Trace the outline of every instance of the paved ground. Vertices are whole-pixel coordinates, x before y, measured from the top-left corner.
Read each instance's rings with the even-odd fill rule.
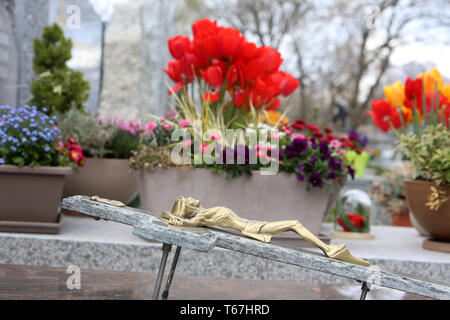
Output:
[[[6,265],[0,265],[0,299],[49,299],[53,300],[82,299],[151,299],[156,278],[156,274],[129,272],[81,270],[81,290],[68,290],[67,285],[67,279],[71,276],[66,269],[45,267]],[[209,277],[186,277],[175,275],[170,294],[169,299],[202,300],[312,300],[358,300],[360,295],[360,286],[342,286],[338,287],[306,283],[232,279],[232,280],[217,279]],[[420,300],[426,298],[388,289],[377,289],[370,292],[367,299],[388,300]]]

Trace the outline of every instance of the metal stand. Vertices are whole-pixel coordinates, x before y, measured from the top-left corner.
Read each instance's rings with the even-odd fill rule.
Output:
[[[362,284],[362,289],[361,287],[362,292],[361,295],[360,300],[366,300],[367,293],[370,291],[370,288],[368,284],[366,283],[368,282],[364,282]]]
[[[164,274],[168,256],[171,250],[172,246],[171,244],[164,243],[162,247],[163,252],[158,273],[155,287],[153,296],[153,300],[158,300],[159,295]],[[179,256],[181,251],[181,247],[177,247],[172,263],[169,275],[168,276],[165,289],[162,295],[162,300],[167,300],[168,295],[178,261]]]
[[[173,278],[174,274],[178,261],[179,256],[181,251],[181,247],[177,247],[172,263],[169,275],[168,276],[165,289],[162,295],[162,299],[165,300],[167,300],[169,293],[170,288]]]
[[[164,243],[162,247],[163,253],[158,273],[155,287],[153,296],[153,300],[158,300],[160,290],[163,277],[167,260],[169,252],[171,251],[172,245],[165,243]]]

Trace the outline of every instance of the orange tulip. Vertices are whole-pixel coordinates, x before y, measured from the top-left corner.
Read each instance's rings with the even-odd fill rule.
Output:
[[[442,76],[439,71],[435,68],[434,68],[423,74],[423,73],[419,75],[419,79],[420,78],[424,79],[424,87],[425,93],[428,93],[441,92],[444,86],[444,84]]]
[[[450,101],[450,84],[448,84],[444,86],[443,87],[441,92],[444,97],[449,101]]]

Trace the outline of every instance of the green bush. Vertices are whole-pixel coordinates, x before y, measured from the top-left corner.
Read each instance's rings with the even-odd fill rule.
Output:
[[[71,58],[72,41],[65,38],[63,30],[56,24],[45,28],[41,39],[34,39],[34,48],[33,69],[37,76],[33,81],[30,90],[33,96],[29,103],[31,105],[37,106],[41,111],[44,107],[48,109],[48,114],[53,114],[56,112],[63,113],[73,108],[80,110],[84,109],[83,104],[88,100],[90,87],[89,83],[83,79],[83,74],[67,67],[67,63]]]

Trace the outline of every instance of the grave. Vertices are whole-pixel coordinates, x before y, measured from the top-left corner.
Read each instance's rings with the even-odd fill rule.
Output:
[[[101,52],[102,48],[102,22],[100,18],[93,9],[89,1],[65,0],[49,0],[49,24],[58,23],[63,29],[66,37],[71,39],[73,44],[72,55],[72,59],[68,62],[68,66],[79,71],[83,72],[85,80],[90,83],[90,95],[88,101],[85,103],[86,109],[96,112],[99,101],[100,79]]]
[[[0,105],[5,105],[16,106],[17,98],[17,52],[14,33],[15,29],[14,11],[14,2],[11,0],[7,0],[0,3],[0,81]]]
[[[34,55],[33,44],[34,37],[41,37],[44,27],[48,25],[49,5],[49,0],[22,0],[20,1],[15,1],[15,6],[14,10],[15,14],[15,34],[18,56],[18,70],[17,105],[20,106],[26,105],[31,98],[30,87],[33,79],[35,75],[32,66],[32,60]]]
[[[174,4],[168,1],[157,0],[153,1],[135,1],[115,6],[114,13],[111,20],[106,29],[104,56],[104,75],[99,112],[101,116],[117,117],[129,119],[146,118],[147,114],[163,115],[166,110],[168,91],[165,81],[166,77],[163,71],[170,58],[167,48],[167,39],[173,35],[172,30],[174,11]]]

